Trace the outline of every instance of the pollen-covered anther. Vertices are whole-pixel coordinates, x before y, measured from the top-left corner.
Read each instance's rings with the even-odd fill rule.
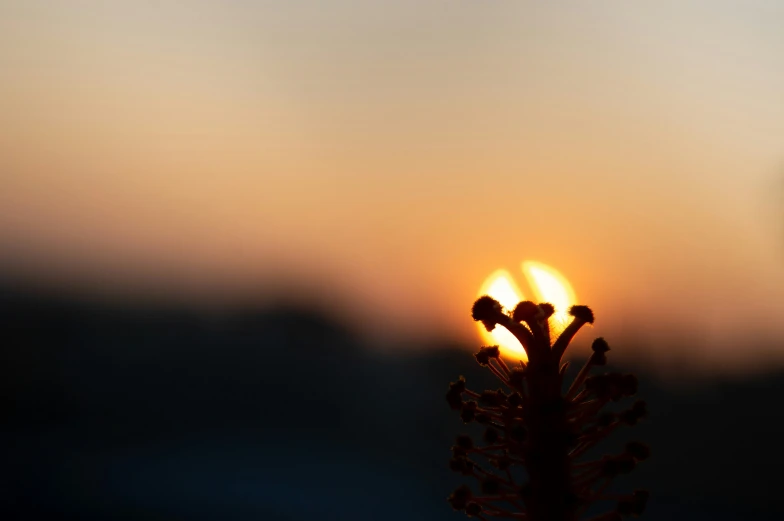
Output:
[[[516,305],[512,313],[512,319],[517,322],[533,320],[537,318],[540,315],[541,311],[540,307],[531,301],[522,301]]]
[[[554,306],[549,303],[540,303],[538,306],[542,314],[542,319],[546,319],[550,317],[554,314],[555,310]]]
[[[446,399],[451,409],[456,410],[460,410],[463,406],[464,403],[462,397],[462,393],[452,388],[446,393]]]
[[[449,389],[446,395],[447,401],[452,409],[456,410],[460,410],[463,405],[462,393],[466,390],[466,382],[464,377],[460,376],[458,380],[449,384]]]
[[[606,354],[610,349],[607,343],[604,339],[600,337],[594,340],[592,344],[592,353],[590,359],[590,364],[597,366],[604,366],[607,362],[607,358]]]
[[[472,318],[476,321],[481,321],[488,331],[492,331],[500,318],[503,317],[502,306],[498,301],[488,295],[484,295],[476,300],[472,307]]]
[[[481,347],[479,352],[474,355],[477,361],[480,365],[485,366],[489,365],[490,359],[498,359],[500,356],[500,351],[499,346],[495,345],[489,346]]]
[[[552,346],[552,353],[559,362],[567,347],[575,335],[584,324],[588,323],[592,324],[594,320],[594,316],[589,307],[582,305],[574,305],[569,310],[569,314],[574,317],[570,324],[563,330]]]
[[[588,306],[582,305],[573,305],[569,310],[569,314],[576,319],[586,323],[593,324],[594,320],[594,315],[592,311]]]
[[[458,392],[464,392],[466,389],[466,382],[465,378],[461,375],[458,379],[458,380],[454,382],[450,382],[450,390],[454,389]]]
[[[507,397],[503,391],[500,389],[496,391],[491,391],[489,390],[483,391],[479,398],[479,402],[484,405],[488,406],[493,407],[501,406],[507,402]]]
[[[604,353],[609,352],[610,348],[608,344],[604,338],[598,336],[593,342],[591,348],[594,353]]]
[[[468,423],[472,422],[475,418],[476,414],[476,410],[478,405],[476,401],[471,400],[463,403],[461,411],[461,418],[464,423]]]

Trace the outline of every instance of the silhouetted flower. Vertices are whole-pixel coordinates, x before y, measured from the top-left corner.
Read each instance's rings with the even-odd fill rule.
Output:
[[[498,323],[512,332],[526,350],[529,360],[509,367],[496,346],[482,347],[476,355],[477,362],[491,371],[506,387],[477,393],[467,389],[463,377],[449,385],[447,400],[451,408],[458,410],[464,423],[475,422],[487,426],[480,445],[465,436],[458,437],[450,464],[453,470],[477,480],[482,495],[474,495],[467,486],[460,487],[448,498],[453,507],[483,520],[493,517],[537,521],[577,521],[592,503],[615,500],[615,508],[594,518],[590,521],[619,521],[622,516],[642,514],[649,494],[641,489],[624,496],[604,494],[614,477],[633,471],[637,464],[650,456],[649,446],[635,441],[627,444],[622,454],[605,456],[593,461],[579,461],[583,455],[622,425],[633,425],[647,415],[647,404],[640,399],[622,413],[603,412],[604,405],[637,394],[638,382],[634,375],[617,373],[588,376],[591,368],[605,365],[610,348],[603,338],[594,339],[591,356],[565,391],[563,379],[567,364],[562,364],[563,353],[582,325],[594,322],[593,312],[586,306],[572,306],[568,312],[574,318],[552,343],[548,319],[555,313],[552,305],[521,301],[508,316],[497,301],[486,295],[475,301],[471,316],[491,331]],[[525,469],[525,479],[517,469]]]

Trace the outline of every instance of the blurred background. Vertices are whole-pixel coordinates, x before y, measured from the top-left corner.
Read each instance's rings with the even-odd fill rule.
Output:
[[[500,267],[517,276],[523,259],[556,267],[598,316],[594,330],[582,332],[571,356],[579,359],[595,335],[610,340],[614,365],[638,373],[652,415],[646,424],[622,435],[650,441],[655,454],[621,489],[643,486],[653,490],[649,519],[771,520],[784,518],[778,491],[784,457],[777,448],[784,431],[784,104],[784,4],[771,1],[576,2],[295,0],[169,1],[0,0],[0,438],[0,515],[8,519],[352,520],[461,519],[444,500],[461,479],[446,470],[452,439],[465,429],[443,401],[448,382],[463,373],[473,388],[494,384],[470,356],[481,341],[468,310],[485,278]]]

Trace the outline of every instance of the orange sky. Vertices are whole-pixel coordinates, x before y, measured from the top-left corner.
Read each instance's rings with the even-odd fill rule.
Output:
[[[466,311],[485,276],[500,266],[514,271],[525,258],[549,263],[569,278],[582,301],[593,306],[607,336],[644,332],[653,342],[683,328],[707,356],[728,364],[745,355],[736,346],[756,337],[784,340],[784,255],[780,208],[784,159],[784,6],[771,2],[551,2],[416,1],[142,2],[0,0],[0,258],[7,269],[70,277],[82,284],[153,288],[175,294],[261,295],[273,286],[298,298],[338,294],[352,317],[373,334],[449,335],[472,340],[475,330]]]

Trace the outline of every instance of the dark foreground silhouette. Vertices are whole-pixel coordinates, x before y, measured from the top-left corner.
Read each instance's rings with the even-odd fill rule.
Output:
[[[1,519],[148,520],[464,520],[445,500],[461,480],[449,471],[450,448],[457,434],[471,431],[457,422],[443,399],[449,382],[462,373],[477,388],[497,388],[497,383],[474,362],[474,346],[438,346],[397,355],[374,353],[360,345],[351,332],[318,313],[290,308],[239,312],[221,316],[137,305],[108,305],[6,289],[0,291],[1,389],[0,515]],[[778,448],[784,436],[784,373],[772,373],[743,381],[711,382],[671,390],[636,370],[651,415],[633,433],[653,446],[653,456],[622,486],[652,490],[646,519],[767,521],[784,518],[780,489],[784,455]],[[606,445],[606,452],[618,451],[629,433]]]

